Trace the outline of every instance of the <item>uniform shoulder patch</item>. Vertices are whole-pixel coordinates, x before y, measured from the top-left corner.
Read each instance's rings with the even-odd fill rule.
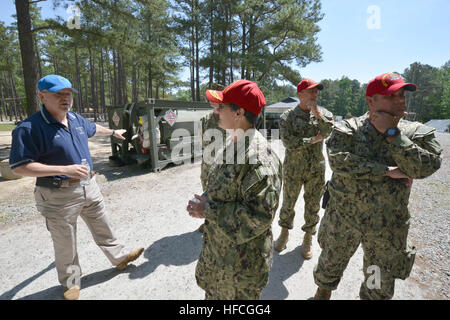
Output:
[[[324,116],[329,120],[333,120],[333,115],[330,111],[323,107],[319,106],[319,110],[322,114]]]
[[[418,138],[420,138],[427,135],[432,134],[435,130],[434,128],[427,126],[426,126],[419,122],[414,122],[402,119],[399,123],[398,126],[402,133],[411,139]]]
[[[287,110],[289,111],[285,111],[280,117],[280,119],[284,120],[285,121],[287,120],[291,110]]]
[[[352,135],[356,129],[357,127],[356,123],[352,123],[349,121],[354,119],[349,119],[340,121],[334,123],[334,130],[336,130],[336,131],[350,135]]]
[[[245,193],[255,185],[261,181],[267,176],[268,168],[259,163],[260,164],[253,165],[249,165],[248,170],[244,177],[243,178],[241,185],[241,189],[243,193]]]
[[[434,134],[435,130],[436,132],[435,128],[430,127],[419,123],[419,124],[414,133],[414,138],[420,138],[429,135]]]

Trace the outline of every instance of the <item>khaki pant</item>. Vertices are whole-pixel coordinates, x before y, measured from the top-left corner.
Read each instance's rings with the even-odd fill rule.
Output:
[[[58,280],[63,287],[69,288],[78,283],[81,275],[81,270],[78,259],[77,248],[77,238],[76,234],[77,226],[77,219],[79,215],[83,218],[90,230],[96,243],[101,249],[113,265],[117,265],[127,257],[128,253],[124,249],[123,245],[119,244],[112,231],[106,215],[103,198],[94,177],[90,180],[90,184],[84,187],[80,186],[78,183],[59,188],[49,188],[36,186],[35,191],[35,197],[37,209],[46,219],[47,228],[51,235],[53,241],[55,253],[55,262],[58,275]]]

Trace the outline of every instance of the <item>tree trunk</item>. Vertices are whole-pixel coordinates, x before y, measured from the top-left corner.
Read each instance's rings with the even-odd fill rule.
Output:
[[[211,58],[209,65],[209,87],[211,87],[211,86],[214,81],[213,74],[214,76],[214,63],[213,59],[214,51],[214,30],[213,25],[214,27],[213,21],[214,17],[213,12],[213,2],[214,1],[210,0],[210,60]]]
[[[148,91],[147,98],[153,98],[153,94],[152,90],[153,90],[152,68],[152,64],[150,62],[148,70]]]
[[[2,78],[4,85],[5,104],[5,118],[9,117],[9,121],[12,121],[12,112],[10,103],[8,103],[6,102],[8,95],[9,88],[8,87],[8,81],[7,77],[6,72],[2,72]]]
[[[116,51],[117,50],[113,49],[113,91],[113,95],[114,105],[117,106],[120,104],[119,97],[119,90],[118,81],[117,62]]]
[[[245,57],[246,35],[246,24],[244,20],[245,19],[245,15],[243,15],[242,18],[242,47],[241,52],[242,50],[241,57],[241,79],[245,79]]]
[[[191,32],[190,51],[190,74],[191,94],[191,100],[194,101],[195,101],[195,82],[194,63],[194,58],[195,54],[194,50],[194,42],[193,27],[191,27]]]
[[[127,92],[126,87],[127,89],[126,82],[126,77],[123,62],[122,56],[118,50],[117,54],[118,64],[118,83],[120,95],[119,93],[119,103],[120,105],[128,103],[127,102]]]
[[[136,69],[136,65],[137,64],[133,63],[132,68],[132,101],[133,103],[137,102],[137,88]]]
[[[53,60],[52,58],[53,62],[54,74],[59,74],[58,63],[57,58],[53,57]]]
[[[74,51],[75,60],[76,74],[76,83],[78,92],[79,92],[76,98],[77,105],[75,106],[77,107],[76,109],[78,113],[79,113],[83,112],[81,111],[83,98],[80,76],[79,63],[77,47],[75,44]]]
[[[138,102],[139,98],[139,92],[140,76],[140,68],[137,68],[137,79],[136,94],[136,99]]]
[[[9,71],[8,73],[9,77],[11,92],[11,96],[13,107],[13,111],[15,119],[16,122],[18,120],[17,115],[17,104],[15,92],[14,87],[14,83],[13,78],[12,71]]]
[[[89,91],[88,82],[86,74],[85,74],[83,78],[84,81],[85,95],[84,110],[83,108],[82,112],[89,112],[90,107],[89,102]]]
[[[227,23],[225,23],[222,27],[222,37],[221,56],[222,54],[225,58],[225,61],[227,60],[227,42],[226,38],[227,34]],[[223,65],[221,69],[222,74],[221,75],[221,80],[222,84],[226,84],[227,83],[226,78],[226,62]],[[226,11],[224,7],[224,13],[226,16]]]
[[[195,33],[195,66],[196,76],[195,101],[200,101],[200,82],[199,77],[200,79],[199,72],[199,40],[200,42],[199,35],[199,29],[198,12],[197,14],[199,7],[198,0],[195,0],[195,11],[196,11],[194,23]]]
[[[196,59],[195,63],[196,69],[196,101],[200,101],[200,86],[199,63],[199,45],[198,28],[196,28],[196,40],[195,47],[196,45],[195,52],[196,50],[196,55],[195,59]]]
[[[100,79],[100,93],[101,107],[101,111],[104,116],[106,112],[105,90],[104,83],[105,80],[104,77],[104,65],[103,54],[103,50],[104,49],[100,48],[100,70],[101,74]]]
[[[247,49],[247,53],[249,54],[252,52],[253,48],[254,32],[253,17],[250,17],[249,36],[249,41]],[[250,71],[251,73],[252,66],[247,65],[246,68],[246,78],[247,80],[251,80],[251,76]]]
[[[230,27],[231,13],[231,11],[228,3],[227,5],[226,3],[225,8],[226,25],[225,23],[226,29],[227,31],[228,29],[229,36],[227,39],[229,43],[229,46],[230,50],[228,53],[228,45],[226,46],[227,48],[227,54],[230,58],[230,69],[229,74],[230,72],[229,79],[229,83],[233,83],[233,58],[232,43],[232,39],[231,35],[232,31]],[[227,33],[225,30],[225,36]]]
[[[24,110],[24,104],[20,101],[17,93],[15,80],[12,71],[10,74],[11,81],[11,85],[13,96],[15,102],[14,107],[15,105],[16,122],[17,120],[17,114],[21,122],[23,120],[22,111],[23,108]]]
[[[89,58],[91,87],[91,101],[93,109],[94,115],[94,122],[98,121],[97,120],[97,112],[98,112],[97,108],[97,104],[95,90],[95,72],[92,54],[91,48],[90,47],[88,48],[89,54]]]
[[[39,79],[42,78],[42,72],[41,61],[39,51],[37,40],[37,36],[36,34],[33,38],[36,51],[36,58],[38,70],[38,73]]]
[[[113,77],[111,71],[111,65],[109,59],[109,54],[107,54],[108,75],[109,81],[109,105],[111,106],[115,106],[113,90]]]
[[[26,111],[28,116],[34,113],[38,108],[39,104],[37,86],[38,77],[35,59],[35,52],[33,43],[33,39],[31,31],[31,20],[29,10],[29,0],[16,0],[15,2],[17,17],[17,23],[21,56],[25,90],[27,103]]]
[[[2,81],[0,81],[0,87],[1,101],[0,116],[0,121],[3,121],[3,115],[4,113],[6,118],[5,108],[6,104],[6,103],[4,94],[3,89],[4,86]]]

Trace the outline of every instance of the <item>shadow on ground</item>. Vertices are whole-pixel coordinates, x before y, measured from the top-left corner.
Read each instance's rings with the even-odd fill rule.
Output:
[[[138,266],[130,275],[130,279],[144,278],[154,272],[160,265],[169,266],[180,266],[187,265],[197,260],[200,254],[202,243],[202,234],[196,230],[191,232],[175,236],[165,237],[153,243],[150,247],[146,249],[143,255],[147,260],[146,262]]]
[[[281,255],[274,249],[274,255],[272,268],[269,275],[269,283],[264,289],[261,295],[261,300],[283,300],[287,298],[289,294],[288,290],[283,283],[285,281],[298,272],[303,264],[304,260],[301,254],[301,246],[298,246],[293,250],[287,253]]]
[[[149,161],[143,164],[131,164],[118,167],[114,167],[109,164],[108,158],[100,157],[93,157],[92,159],[94,166],[94,171],[102,175],[104,175],[107,181],[112,181],[120,179],[148,174],[153,172]],[[184,166],[184,163],[180,164],[169,163],[164,166],[161,170],[161,172],[172,168]],[[188,163],[196,163],[192,161]]]
[[[130,264],[125,270],[120,271],[113,267],[108,269],[85,275],[81,279],[81,285],[82,289],[97,285],[106,282],[123,273],[128,273],[131,280],[138,279],[142,279],[152,274],[160,265],[169,266],[182,266],[190,264],[198,259],[201,250],[202,240],[201,234],[197,230],[179,235],[165,237],[155,242],[143,252],[143,257],[146,261],[138,265]],[[282,300],[287,298],[289,293],[283,282],[299,271],[304,261],[301,255],[301,246],[299,246],[292,251],[281,255],[275,251],[273,265],[269,277],[269,282],[262,292],[261,300]],[[59,300],[63,299],[61,286],[57,285],[18,299],[22,300]],[[56,267],[52,262],[49,266],[1,295],[0,300],[12,300],[15,295],[35,280],[47,272]]]
[[[143,256],[147,261],[137,266],[133,264],[128,265],[125,270],[120,271],[114,267],[97,272],[82,276],[81,281],[81,288],[84,289],[106,282],[123,273],[128,273],[131,280],[145,278],[155,271],[159,265],[171,266],[169,265],[180,266],[187,265],[197,260],[200,254],[202,238],[201,234],[196,230],[191,232],[174,236],[165,237],[157,241],[145,250]],[[59,300],[63,299],[61,286],[57,285],[29,295],[19,298],[19,300]],[[0,300],[12,300],[17,294],[35,280],[47,272],[56,267],[52,262],[49,266],[21,283],[10,290],[0,295]]]
[[[31,277],[25,280],[10,290],[0,295],[0,300],[9,300],[13,299],[16,294],[35,280],[47,272],[55,268],[55,264],[53,261],[49,266],[39,272]],[[55,299],[57,298],[52,298],[52,292],[59,287],[54,287],[44,290],[45,291],[49,291],[40,299]],[[59,289],[59,296],[62,296],[61,291],[61,289]]]

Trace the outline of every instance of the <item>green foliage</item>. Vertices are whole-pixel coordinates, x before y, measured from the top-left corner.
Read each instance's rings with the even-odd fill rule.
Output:
[[[323,106],[331,111],[336,115],[343,116],[358,116],[362,115],[367,111],[367,107],[365,97],[365,85],[361,87],[360,83],[356,80],[351,80],[347,77],[343,77],[339,80],[324,80],[320,82],[324,85],[324,89],[319,93],[318,102],[319,105]]]
[[[195,100],[205,101],[204,92],[212,82],[224,85],[241,78],[256,81],[263,92],[268,104],[296,95],[295,87],[301,78],[299,70],[312,62],[320,62],[322,53],[317,41],[318,23],[323,17],[320,0],[79,0],[53,0],[54,7],[65,7],[75,4],[81,9],[81,29],[68,29],[66,22],[67,16],[43,20],[35,1],[30,6],[34,40],[37,51],[36,61],[40,75],[58,73],[70,79],[79,92],[75,100],[75,109],[80,112],[87,108],[98,109],[104,105],[122,104],[145,99],[150,97],[190,101]],[[408,111],[417,113],[418,120],[425,121],[434,118],[450,118],[450,61],[440,68],[414,63],[402,73],[405,80],[419,84],[419,91],[408,95]],[[19,98],[24,98],[25,92],[16,24],[6,26],[0,22],[0,88],[6,101],[15,94]],[[360,116],[368,110],[365,95],[366,85],[345,76],[337,80],[322,80],[325,88],[319,95],[319,104],[331,110],[334,114]],[[190,75],[188,81],[182,81],[180,71],[187,67]],[[280,85],[281,81],[291,85]],[[8,102],[11,111],[13,105]]]
[[[419,121],[426,122],[432,119],[442,119],[449,118],[449,93],[450,75],[449,71],[450,61],[440,68],[436,68],[429,65],[423,64],[416,62],[412,64],[404,71],[403,76],[405,81],[415,83],[418,87],[418,91],[414,93],[408,93],[408,111],[417,113]]]
[[[407,111],[416,115],[415,119],[422,122],[426,122],[432,119],[450,119],[450,61],[440,68],[437,68],[416,62],[405,69],[402,75],[405,81],[414,83],[418,85],[418,90],[415,92],[407,92]],[[365,95],[367,84],[362,85],[356,80],[351,80],[346,77],[344,77],[339,80],[321,80],[325,88],[320,92],[318,100],[319,105],[326,107],[336,115],[345,116],[350,115],[355,116],[359,116],[368,111]]]

